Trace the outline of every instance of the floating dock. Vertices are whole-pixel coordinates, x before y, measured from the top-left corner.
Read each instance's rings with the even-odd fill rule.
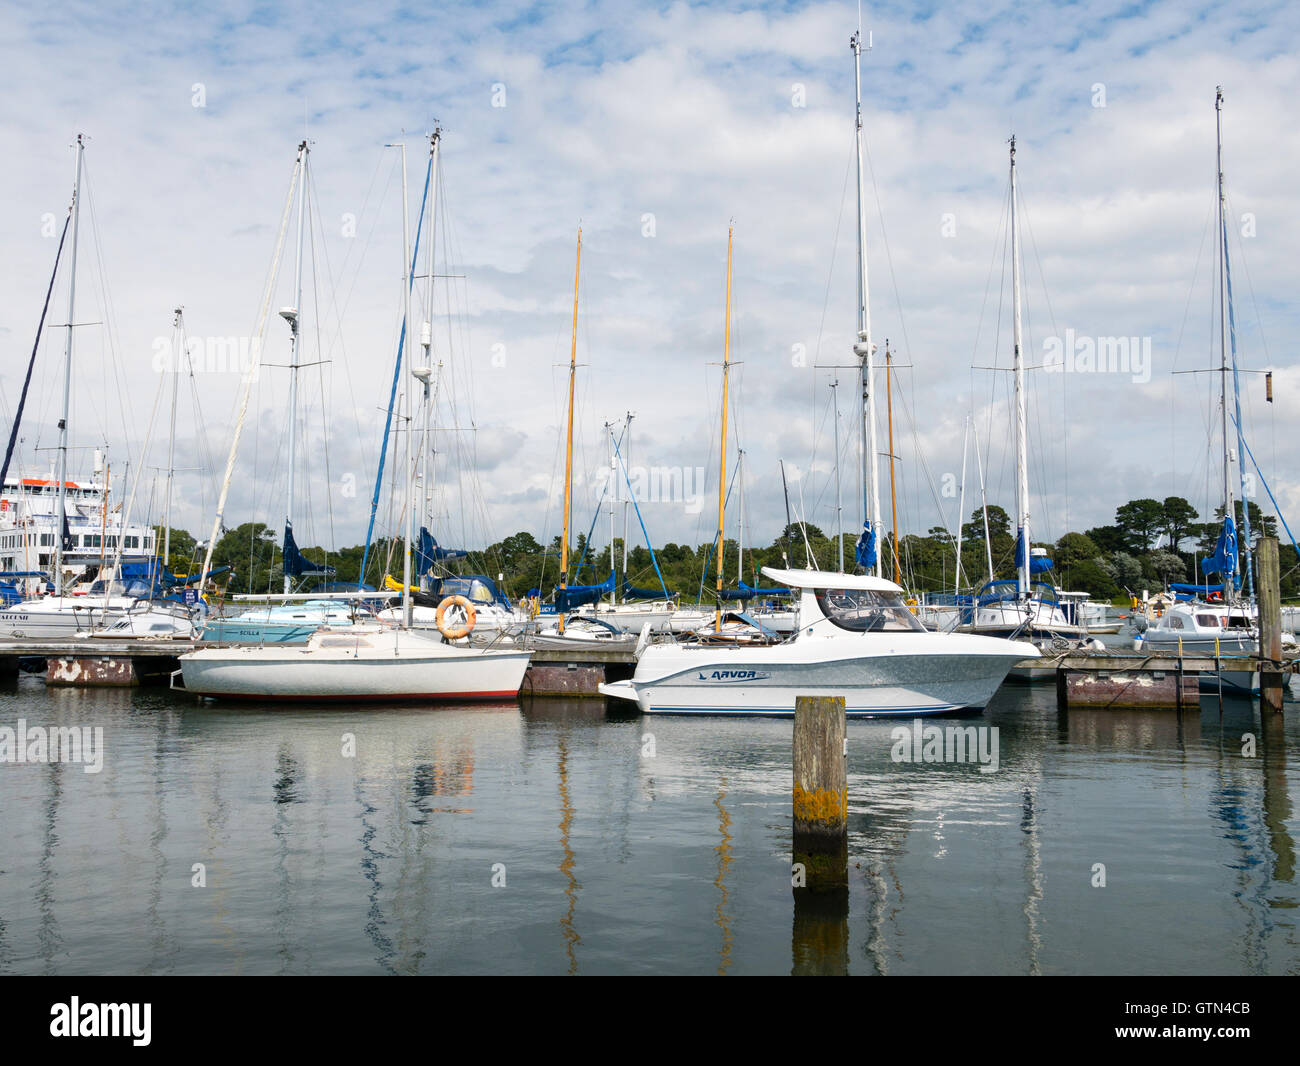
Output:
[[[1157,655],[1100,653],[1073,653],[1052,658],[1060,707],[1180,708],[1198,705],[1201,677],[1222,671],[1258,673],[1262,662],[1256,656]],[[18,675],[20,659],[44,660],[46,683],[54,686],[127,687],[168,683],[169,675],[179,667],[178,656],[204,645],[194,641],[75,638],[53,641],[0,641],[0,678],[12,679]],[[599,698],[598,684],[631,677],[636,663],[632,648],[536,648],[521,688],[521,695],[542,697]],[[1300,662],[1262,663],[1263,669],[1289,675],[1300,672]],[[1025,661],[1027,666],[1047,666],[1043,659]]]

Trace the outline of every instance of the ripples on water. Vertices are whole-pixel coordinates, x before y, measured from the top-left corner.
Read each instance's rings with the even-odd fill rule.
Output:
[[[850,889],[848,917],[793,911],[790,884],[790,722],[614,716],[599,703],[550,701],[490,708],[326,710],[201,704],[161,691],[50,690],[28,676],[0,694],[0,725],[103,725],[107,754],[101,774],[70,765],[0,765],[0,972],[9,973],[720,973],[1151,973],[1279,974],[1299,971],[1294,850],[1298,733],[1294,705],[1288,706],[1287,753],[1242,758],[1240,736],[1259,729],[1249,704],[1204,701],[1200,713],[1056,710],[1053,686],[1003,688],[986,715],[934,723],[999,727],[1001,770],[983,775],[972,765],[899,764],[890,759],[892,721],[849,723]],[[1106,888],[1092,887],[1095,863],[1105,864]],[[205,865],[207,887],[192,887],[196,862]],[[345,733],[355,736],[355,757],[344,756]]]

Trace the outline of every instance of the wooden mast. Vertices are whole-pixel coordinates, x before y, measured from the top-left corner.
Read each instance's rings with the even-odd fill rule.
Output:
[[[563,530],[561,548],[561,563],[560,586],[561,592],[567,588],[568,541],[569,535],[571,503],[573,444],[573,426],[576,368],[576,350],[581,249],[581,226],[578,231],[575,267],[574,302],[573,307],[567,424],[566,469],[564,490]],[[562,609],[559,613],[558,632],[564,634],[565,613]]]
[[[728,230],[726,297],[724,324],[724,354],[722,384],[721,438],[716,561],[715,611],[715,632],[720,632],[722,623],[723,559],[726,483],[729,371],[730,325],[733,225]]]

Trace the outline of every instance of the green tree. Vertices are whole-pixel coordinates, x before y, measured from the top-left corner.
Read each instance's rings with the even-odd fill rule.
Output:
[[[1186,564],[1182,557],[1172,552],[1158,551],[1151,553],[1146,560],[1148,568],[1154,577],[1164,585],[1185,580],[1186,576]]]
[[[279,551],[274,532],[264,523],[249,522],[241,525],[221,536],[213,552],[213,569],[229,566],[234,576],[228,578],[227,586],[230,590],[245,593],[265,592],[270,588],[272,575],[279,568]]]
[[[1087,534],[1075,533],[1065,533],[1054,547],[1054,561],[1058,567],[1063,569],[1075,566],[1082,562],[1096,559],[1102,553],[1099,547]]]
[[[1197,509],[1182,497],[1170,496],[1163,501],[1164,533],[1168,540],[1167,547],[1172,551],[1177,552],[1182,541],[1192,534],[1193,524],[1198,515]]]
[[[1071,565],[1069,585],[1071,589],[1087,592],[1094,598],[1108,600],[1113,598],[1121,591],[1110,572],[1104,566],[1102,560],[1095,558],[1079,560]]]
[[[1155,538],[1162,532],[1166,522],[1164,507],[1160,501],[1148,497],[1131,501],[1117,508],[1115,521],[1125,537],[1126,547],[1129,551],[1143,552],[1149,550]]]

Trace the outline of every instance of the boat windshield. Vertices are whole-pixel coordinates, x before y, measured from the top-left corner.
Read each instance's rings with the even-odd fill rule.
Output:
[[[900,631],[926,632],[925,627],[909,610],[898,593],[856,589],[816,589],[815,594],[818,605],[825,616],[835,625],[846,630],[865,632]]]
[[[464,596],[476,604],[489,604],[495,601],[494,593],[483,581],[471,578],[443,578],[441,585],[441,594],[445,596],[460,595]]]

